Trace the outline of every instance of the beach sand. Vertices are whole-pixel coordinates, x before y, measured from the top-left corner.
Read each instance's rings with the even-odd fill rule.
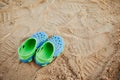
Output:
[[[120,80],[120,0],[0,0],[0,80]],[[30,63],[21,63],[18,58],[17,50],[20,45],[24,40],[37,31],[45,31],[50,37],[53,35],[59,35],[63,37],[65,41],[65,48],[62,54],[52,62],[52,63],[45,67],[41,67],[37,65],[33,61]]]

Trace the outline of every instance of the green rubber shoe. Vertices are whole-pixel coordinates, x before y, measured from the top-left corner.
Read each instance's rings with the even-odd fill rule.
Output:
[[[45,66],[50,63],[52,62],[54,54],[55,51],[54,46],[51,42],[47,41],[37,50],[35,57],[35,61],[36,63],[37,64],[41,66]]]
[[[35,60],[36,64],[38,64],[40,66],[45,66],[53,61],[54,58],[57,57],[63,52],[64,48],[64,41],[62,37],[60,36],[52,36],[52,37],[48,39],[49,40],[45,42],[37,51],[35,56]]]
[[[44,32],[36,32],[36,33],[31,36],[31,37],[27,39],[22,43],[18,49],[18,53],[20,61],[26,63],[27,62],[31,62],[35,53],[36,53],[36,51],[45,41],[46,43],[46,41],[48,37],[46,33]]]

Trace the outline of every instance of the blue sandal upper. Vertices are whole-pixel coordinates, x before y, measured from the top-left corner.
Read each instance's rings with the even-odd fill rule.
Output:
[[[61,54],[64,49],[64,41],[62,37],[60,36],[52,36],[52,37],[48,39],[48,40],[54,44],[55,50],[54,57],[56,57],[60,55],[60,52]]]
[[[31,38],[33,38],[37,40],[37,44],[36,48],[39,48],[48,38],[47,34],[44,32],[37,32],[30,37]]]

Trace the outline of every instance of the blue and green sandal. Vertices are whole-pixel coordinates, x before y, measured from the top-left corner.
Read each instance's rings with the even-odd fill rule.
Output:
[[[52,62],[54,58],[58,56],[63,52],[64,48],[64,41],[62,37],[58,36],[52,36],[52,37],[48,39],[44,44],[43,42],[43,45],[39,48],[38,49],[34,58],[37,65],[38,64],[40,66],[45,66]]]
[[[43,45],[44,41],[45,43],[48,38],[47,34],[44,32],[36,32],[36,33],[31,36],[31,37],[27,39],[22,43],[18,49],[18,53],[20,61],[25,63],[30,62],[32,61],[33,57],[36,52],[37,49],[42,45]]]

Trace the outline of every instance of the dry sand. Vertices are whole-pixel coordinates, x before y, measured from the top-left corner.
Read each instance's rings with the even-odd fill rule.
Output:
[[[120,0],[0,0],[0,80],[120,80]],[[56,59],[49,65],[45,67],[41,67],[37,66],[34,62],[28,63],[23,63],[19,62],[18,58],[17,49],[20,44],[33,33],[38,31],[45,31],[49,36],[54,35],[61,35],[64,39],[66,44],[65,49],[61,56]]]

